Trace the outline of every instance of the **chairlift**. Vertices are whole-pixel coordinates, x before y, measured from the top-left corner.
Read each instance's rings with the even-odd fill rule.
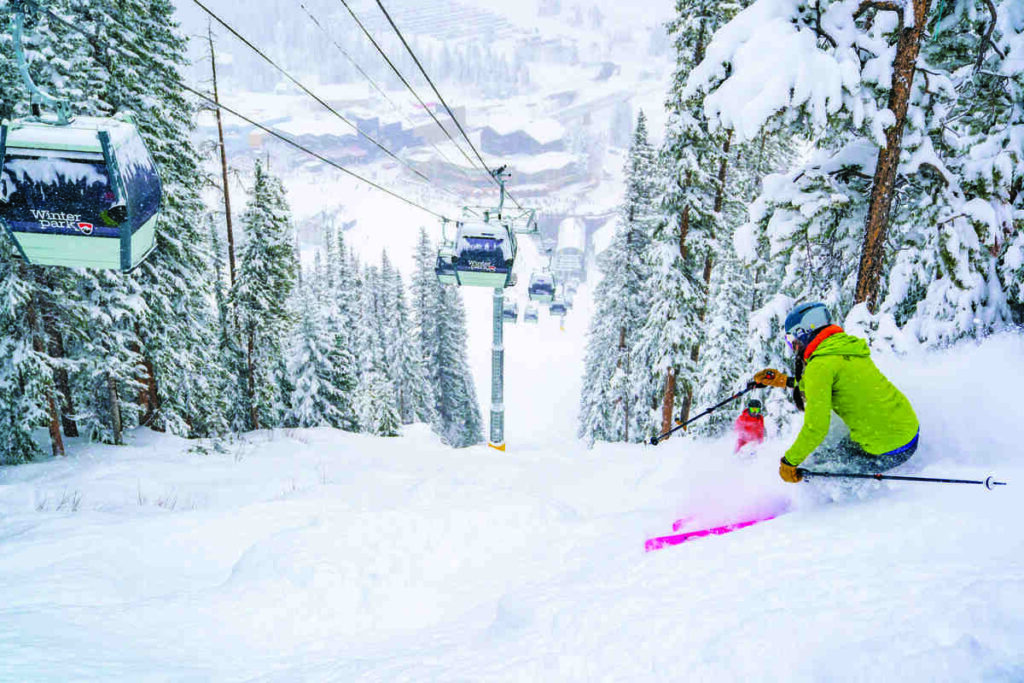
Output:
[[[545,303],[549,303],[553,301],[555,293],[555,284],[554,279],[550,272],[544,271],[535,271],[531,276],[528,292],[530,300]]]
[[[517,323],[519,315],[518,305],[516,301],[505,301],[503,307],[503,320],[507,322]]]
[[[464,286],[475,286],[493,288],[501,288],[513,286],[516,282],[512,272],[517,249],[514,233],[505,225],[499,222],[468,221],[459,224],[455,247],[455,257],[453,263],[458,284]]]
[[[568,308],[564,299],[559,298],[552,301],[549,307],[549,312],[552,316],[565,317],[567,313]]]
[[[454,264],[455,250],[451,245],[442,245],[439,250],[435,267],[435,271],[437,278],[442,285],[450,285],[457,284],[457,278]]]
[[[525,323],[531,323],[535,324],[538,323],[539,315],[537,306],[533,304],[529,304],[525,310],[524,314],[523,319]]]

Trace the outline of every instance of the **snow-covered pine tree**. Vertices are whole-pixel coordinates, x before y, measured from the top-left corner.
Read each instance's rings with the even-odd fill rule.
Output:
[[[353,345],[355,339],[352,328],[355,308],[354,301],[357,283],[342,235],[331,228],[326,229],[325,238],[327,244],[324,271],[327,280],[322,288],[325,293],[321,305],[324,311],[324,329],[328,339],[326,353],[332,373],[329,379],[336,392],[334,405],[336,412],[332,426],[346,431],[359,432],[359,424],[356,406],[359,377],[359,370],[356,358],[357,349]]]
[[[142,371],[142,360],[135,328],[141,296],[136,281],[113,271],[83,271],[77,272],[78,287],[74,295],[62,299],[60,316],[67,324],[66,329],[52,331],[50,337],[61,337],[72,361],[75,415],[81,434],[92,440],[118,444],[123,443],[123,431],[138,425],[140,409],[137,399],[143,386],[139,381]]]
[[[750,308],[751,284],[730,244],[726,241],[718,251],[716,258],[717,263],[711,284],[710,307],[705,329],[705,341],[699,361],[696,380],[695,409],[703,409],[714,405],[742,388],[753,374],[746,341]],[[738,404],[713,413],[696,425],[698,434],[718,435],[730,426],[736,415]]]
[[[222,387],[218,397],[223,407],[220,412],[226,424],[226,431],[240,432],[245,429],[249,419],[245,357],[239,342],[240,337],[237,324],[237,318],[230,297],[230,278],[226,268],[225,253],[219,239],[217,226],[211,215],[209,225],[215,274],[214,293],[217,315],[217,335],[218,365],[223,372]]]
[[[218,395],[224,376],[209,360],[208,351],[216,346],[216,313],[211,306],[213,270],[200,193],[203,184],[197,153],[191,139],[194,109],[184,97],[182,71],[186,63],[187,39],[178,32],[173,4],[166,0],[121,0],[115,3],[67,3],[77,23],[120,50],[114,53],[91,41],[92,59],[105,68],[101,97],[115,113],[130,110],[159,168],[164,191],[163,208],[157,228],[157,249],[135,274],[146,305],[146,316],[138,321],[148,391],[143,422],[154,427],[188,435],[202,435],[222,429],[225,423],[219,413]]]
[[[415,268],[411,281],[411,306],[412,338],[427,378],[432,410],[430,424],[436,433],[441,434],[443,430],[437,410],[438,402],[436,377],[437,359],[437,320],[438,290],[442,286],[437,279],[435,271],[437,248],[431,241],[425,228],[421,228],[414,256]]]
[[[365,432],[386,436],[383,424],[390,424],[392,415],[397,425],[402,424],[398,403],[398,392],[390,373],[388,362],[387,331],[391,324],[391,313],[387,307],[391,297],[385,286],[381,268],[367,265],[363,271],[357,330],[357,347],[359,351],[360,368],[357,406],[360,425]],[[384,257],[381,263],[389,277],[392,269],[389,261]]]
[[[446,287],[438,283],[435,294],[434,312],[436,316],[436,326],[432,356],[435,364],[432,368],[441,438],[448,444],[457,448],[471,446],[483,441],[483,423],[474,388],[466,351],[467,338],[464,307],[459,290],[455,287]]]
[[[1020,120],[1020,60],[1020,21],[1012,2],[989,3],[980,11],[975,3],[959,2],[934,8],[925,0],[902,3],[777,3],[759,0],[716,35],[705,61],[694,69],[687,92],[706,93],[705,107],[714,121],[748,140],[763,133],[763,126],[815,141],[813,149],[796,168],[766,180],[763,195],[752,207],[752,217],[784,267],[780,290],[791,298],[823,299],[857,331],[897,347],[907,341],[941,344],[966,335],[984,334],[1012,322],[1013,314],[1002,285],[1002,258],[1016,264],[1014,246],[1019,236]],[[769,301],[757,319],[780,315],[779,301]],[[880,308],[877,317],[866,307],[846,316],[856,301]],[[814,64],[818,79],[801,81],[806,64]],[[772,46],[791,43],[793,50],[781,59]],[[749,246],[763,240],[749,233],[744,240]],[[764,54],[764,59],[734,58],[739,55]],[[800,81],[808,87],[787,88]],[[901,334],[897,322],[912,334]]]
[[[946,344],[963,337],[984,335],[1024,321],[1021,270],[1024,240],[1024,23],[1018,3],[1004,2],[987,4],[986,11],[976,11],[973,4],[957,3],[933,19],[933,38],[922,45],[921,60],[926,61],[917,106],[930,112],[941,127],[928,133],[941,164],[919,155],[914,160],[922,169],[910,176],[909,207],[894,218],[905,218],[905,246],[896,254],[879,318],[865,321],[878,340],[893,343],[892,321],[902,326],[912,339],[932,346]],[[917,176],[933,180],[923,184]]]
[[[740,8],[738,3],[713,0],[676,0],[676,18],[668,25],[677,53],[676,71],[666,105],[669,117],[661,158],[662,172],[661,203],[665,218],[655,230],[651,254],[654,273],[651,289],[651,306],[643,337],[643,346],[662,387],[662,429],[670,428],[680,399],[682,403],[680,411],[685,418],[692,404],[696,366],[703,337],[703,324],[708,304],[707,296],[712,273],[723,200],[722,187],[727,168],[731,138],[727,132],[710,130],[699,99],[685,90],[686,79],[695,65],[702,61],[710,36]]]
[[[464,305],[458,288],[441,285],[434,272],[437,250],[422,228],[415,254],[416,267],[412,281],[412,313],[413,325],[435,401],[435,419],[432,426],[444,442],[455,447],[464,447],[480,443],[483,439],[483,424],[468,363],[466,347],[467,339]]]
[[[435,420],[434,395],[428,372],[418,342],[418,335],[411,319],[401,273],[394,268],[383,284],[390,292],[388,298],[392,303],[393,311],[387,346],[392,380],[396,386],[399,412],[403,425],[418,422],[432,424]]]
[[[53,394],[53,377],[48,357],[39,350],[34,342],[35,329],[30,318],[35,281],[26,274],[27,267],[13,259],[13,245],[5,238],[0,243],[0,460],[0,464],[13,464],[30,460],[40,454],[40,450],[33,438],[34,429],[47,425],[52,418],[48,410],[49,401]],[[52,443],[52,451],[57,454],[57,445]]]
[[[246,209],[241,218],[246,237],[232,299],[237,314],[246,366],[248,413],[248,427],[252,430],[280,425],[285,405],[281,392],[286,383],[281,371],[286,367],[285,346],[293,325],[293,314],[288,304],[297,279],[297,263],[289,211],[280,180],[270,174],[258,159],[254,168],[253,186]]]
[[[594,290],[595,312],[591,320],[580,406],[579,436],[591,444],[596,440],[611,441],[643,441],[652,431],[650,412],[656,399],[656,387],[651,381],[648,358],[641,353],[639,334],[648,313],[647,286],[652,276],[648,254],[653,229],[657,219],[654,203],[656,164],[655,151],[649,143],[645,115],[640,111],[626,164],[626,193],[612,242],[600,258],[602,278]]]
[[[364,431],[379,436],[391,437],[398,436],[401,424],[401,420],[394,397],[394,386],[384,373],[372,369],[363,378],[361,383],[359,412]]]
[[[316,292],[318,288],[315,278],[311,274],[299,288],[298,303],[298,323],[290,359],[291,382],[293,386],[287,423],[299,427],[335,426],[341,424],[342,416],[338,408],[346,399],[332,382],[338,373],[332,364],[334,359],[329,351],[332,340],[325,327]]]

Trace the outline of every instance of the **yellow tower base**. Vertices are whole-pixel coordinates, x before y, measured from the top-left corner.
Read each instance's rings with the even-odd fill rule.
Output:
[[[489,447],[493,448],[496,450],[504,452],[506,451],[506,445],[503,443],[499,444],[489,443]]]

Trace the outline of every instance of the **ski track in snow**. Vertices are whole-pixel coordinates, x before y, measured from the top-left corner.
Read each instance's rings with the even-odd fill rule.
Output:
[[[604,444],[589,452],[572,438],[588,297],[582,289],[564,331],[542,312],[540,326],[506,326],[507,454],[483,447],[448,450],[423,426],[408,427],[403,438],[383,439],[316,429],[250,433],[217,454],[189,453],[194,443],[142,430],[126,448],[73,444],[71,457],[0,470],[0,624],[0,680],[651,681],[676,680],[1023,680],[1024,674],[1024,534],[1020,527],[1024,503],[1014,490],[1024,482],[1011,405],[1024,376],[1023,341],[1009,335],[930,357],[880,361],[915,402],[923,427],[923,444],[911,470],[926,476],[1001,477],[1011,485],[992,492],[973,486],[867,483],[830,502],[825,485],[786,486],[776,477],[777,462],[792,434],[783,434],[748,462],[731,458],[731,441],[669,441],[658,448]],[[644,554],[645,538],[671,533],[674,519],[693,515],[692,529],[754,514],[783,500],[795,508],[788,515],[727,535]],[[467,296],[471,325],[488,319],[490,296]],[[489,347],[476,339],[470,349],[478,379]]]

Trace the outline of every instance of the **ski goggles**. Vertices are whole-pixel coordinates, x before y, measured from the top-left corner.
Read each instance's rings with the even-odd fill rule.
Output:
[[[757,415],[761,413],[761,408],[759,407],[750,406],[747,410],[752,415]]]
[[[788,346],[790,350],[794,350],[794,347],[798,339],[796,335],[791,333],[786,333],[785,338]]]

